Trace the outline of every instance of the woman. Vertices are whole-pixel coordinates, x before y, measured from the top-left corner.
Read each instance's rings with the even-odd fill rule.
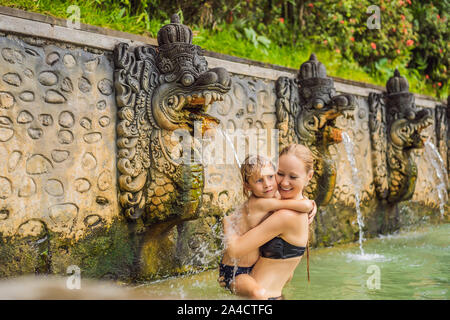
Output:
[[[308,216],[298,214],[294,211],[283,209],[275,212],[257,226],[241,236],[231,236],[226,241],[228,253],[232,258],[239,257],[259,247],[261,256],[253,268],[250,275],[265,289],[264,295],[254,298],[282,299],[282,290],[286,283],[292,278],[294,271],[299,263],[307,245],[308,239]],[[299,200],[304,199],[303,192],[313,175],[313,158],[310,150],[302,145],[294,144],[282,150],[279,157],[279,164],[276,178],[279,188],[279,192],[282,199],[294,199]],[[316,211],[316,207],[311,218],[311,222]]]

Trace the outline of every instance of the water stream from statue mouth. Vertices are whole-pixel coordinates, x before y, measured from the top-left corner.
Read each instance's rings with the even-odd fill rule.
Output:
[[[365,255],[363,248],[363,244],[364,237],[363,230],[364,224],[362,215],[360,207],[360,201],[361,185],[360,180],[358,176],[358,171],[354,154],[354,146],[352,140],[346,132],[342,132],[342,136],[343,142],[346,152],[348,161],[349,161],[352,173],[352,180],[355,190],[355,206],[357,214],[357,221],[359,229],[359,245],[361,256]]]
[[[217,128],[217,131],[225,138],[225,142],[230,146],[234,156],[235,160],[236,163],[239,169],[240,169],[241,166],[238,155],[235,148],[233,143],[231,140],[229,135],[223,130],[219,128]],[[226,159],[228,159],[228,158],[226,155]],[[228,147],[226,150],[227,150],[228,153]]]
[[[438,180],[438,184],[436,185],[436,189],[438,193],[440,214],[443,220],[445,211],[444,207],[448,199],[447,190],[448,180],[447,171],[442,158],[439,152],[434,144],[428,139],[425,143],[425,155],[426,159],[430,162],[435,170],[436,175]]]

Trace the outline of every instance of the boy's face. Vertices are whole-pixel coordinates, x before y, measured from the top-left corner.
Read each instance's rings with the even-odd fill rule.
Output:
[[[255,197],[266,198],[273,198],[277,191],[277,183],[275,177],[275,170],[270,164],[263,167],[259,173],[256,173],[251,176],[248,183],[246,185],[247,189],[252,192]]]

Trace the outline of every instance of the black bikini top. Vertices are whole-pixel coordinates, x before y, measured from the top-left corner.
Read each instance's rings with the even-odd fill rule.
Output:
[[[294,257],[302,256],[306,248],[302,246],[296,246],[291,244],[287,242],[283,239],[279,237],[275,237],[260,247],[260,253],[262,257],[273,259],[286,259]]]

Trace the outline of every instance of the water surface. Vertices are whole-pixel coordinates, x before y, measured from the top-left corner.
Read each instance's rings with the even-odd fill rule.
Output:
[[[286,299],[450,299],[450,223],[436,226],[427,226],[418,231],[406,232],[367,240],[363,243],[365,255],[362,255],[357,243],[313,250],[310,254],[310,275],[311,281],[308,285],[306,271],[306,255],[302,260],[290,283],[285,286],[284,293]],[[238,298],[219,286],[216,280],[218,273],[217,269],[190,276],[167,279],[139,286],[136,290],[152,296],[171,297],[182,299],[236,299]],[[375,272],[379,270],[379,289],[376,288]]]

